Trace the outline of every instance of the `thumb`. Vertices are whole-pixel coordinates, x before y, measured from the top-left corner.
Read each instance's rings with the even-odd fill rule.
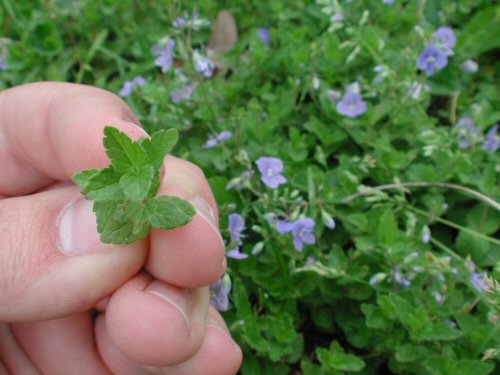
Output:
[[[101,243],[97,233],[95,216],[92,210],[92,203],[84,199],[77,187],[69,184],[61,184],[52,189],[26,196],[8,198],[0,200],[0,297],[0,322],[14,322],[51,319],[90,309],[100,300],[113,292],[140,269],[145,261],[147,250],[147,240],[138,241],[130,245],[112,245]]]

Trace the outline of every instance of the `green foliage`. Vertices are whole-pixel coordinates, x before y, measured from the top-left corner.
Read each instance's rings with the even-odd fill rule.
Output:
[[[147,81],[124,99],[149,132],[171,127],[182,134],[175,154],[200,166],[209,180],[219,208],[222,233],[229,245],[228,214],[242,214],[246,227],[239,251],[249,255],[245,260],[228,259],[228,271],[233,281],[229,310],[223,314],[233,335],[245,352],[241,374],[289,374],[324,375],[349,373],[364,374],[492,374],[499,371],[500,319],[500,243],[500,217],[499,210],[479,197],[440,184],[469,188],[496,202],[500,201],[500,154],[484,148],[487,131],[500,121],[499,5],[489,0],[397,0],[391,5],[378,0],[354,1],[316,0],[183,1],[171,2],[120,0],[39,0],[26,2],[0,1],[0,21],[5,38],[0,41],[0,53],[8,68],[0,72],[0,89],[43,79],[90,84],[118,93],[125,83],[141,75]],[[106,144],[114,159],[107,169],[83,171],[74,180],[94,203],[105,242],[118,238],[132,241],[146,234],[153,225],[168,227],[182,224],[192,213],[177,198],[155,197],[159,182],[157,172],[165,154],[177,140],[172,129],[134,144],[109,129]],[[212,27],[220,9],[230,10],[238,28],[238,42],[228,53],[212,55],[219,68],[210,79],[195,71],[193,51],[206,55]],[[451,26],[458,40],[445,68],[430,76],[417,68],[416,60],[440,26]],[[275,221],[306,218],[315,220],[315,244],[305,244],[301,253],[295,249],[292,232],[280,235]],[[334,89],[342,97],[353,82],[358,82],[368,111],[357,117],[343,116],[337,109]],[[265,156],[281,158],[287,183],[274,190],[264,184],[254,162]],[[174,64],[164,75],[156,65],[150,48],[166,38],[175,38]],[[171,26],[176,16],[196,9],[212,26],[195,29]],[[462,118],[470,118],[478,130],[465,145],[458,124]],[[192,83],[196,87],[188,100],[172,101],[172,94]],[[211,148],[203,146],[223,131],[232,131],[232,137]],[[263,26],[270,31],[269,45],[264,44],[256,31]],[[469,58],[479,64],[475,74],[463,68]]]
[[[173,129],[157,131],[150,139],[142,138],[134,143],[127,135],[113,127],[104,128],[104,145],[107,154],[111,161],[110,166],[101,170],[89,169],[79,172],[73,177],[73,181],[81,188],[87,198],[94,201],[93,209],[96,214],[98,230],[100,234],[102,242],[120,244],[131,243],[148,235],[152,227],[163,229],[173,229],[184,225],[190,222],[196,212],[190,203],[178,197],[166,196],[156,197],[159,185],[160,171],[164,158],[177,142],[177,131]]]

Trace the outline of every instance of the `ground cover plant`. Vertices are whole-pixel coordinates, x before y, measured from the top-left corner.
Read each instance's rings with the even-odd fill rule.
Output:
[[[220,208],[222,232],[227,244],[228,274],[212,287],[212,303],[220,310],[245,354],[241,374],[466,374],[479,375],[500,372],[500,225],[499,154],[500,88],[499,83],[500,5],[487,0],[438,0],[192,1],[175,2],[118,0],[35,0],[28,2],[0,1],[0,89],[44,79],[91,84],[122,95],[149,132],[174,128],[179,132],[179,141],[173,153],[202,167],[210,182]]]

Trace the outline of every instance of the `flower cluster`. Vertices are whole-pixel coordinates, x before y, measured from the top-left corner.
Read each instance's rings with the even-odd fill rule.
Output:
[[[472,119],[467,117],[464,117],[459,120],[456,126],[456,130],[459,140],[459,147],[463,148],[467,148],[476,143],[481,139],[481,131],[476,125]],[[500,148],[500,138],[498,135],[498,131],[499,125],[495,124],[489,129],[484,137],[484,140],[482,146],[483,149],[494,153]]]
[[[417,58],[417,65],[418,69],[425,71],[428,76],[431,76],[448,65],[448,56],[454,55],[454,50],[456,43],[456,38],[452,29],[448,27],[444,26],[434,32],[432,38],[431,42]]]
[[[315,240],[316,241],[314,232],[315,226],[315,222],[312,218],[304,217],[291,222],[285,220],[283,221],[278,221],[276,224],[276,230],[282,235],[286,234],[290,232],[293,234],[293,242],[294,246],[297,251],[302,251],[304,244],[315,244]]]

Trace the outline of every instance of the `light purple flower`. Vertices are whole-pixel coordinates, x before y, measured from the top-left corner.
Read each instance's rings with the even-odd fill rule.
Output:
[[[215,63],[211,60],[208,58],[203,56],[197,51],[195,51],[193,57],[194,67],[196,71],[204,76],[205,78],[209,78],[213,76],[215,68]]]
[[[448,62],[448,57],[444,52],[433,45],[429,45],[419,56],[417,60],[417,66],[420,70],[424,70],[428,76],[432,75],[438,70],[440,70],[447,66]]]
[[[229,215],[229,230],[231,242],[236,242],[237,246],[232,249],[227,253],[227,257],[235,259],[244,259],[248,257],[248,254],[241,253],[239,249],[242,243],[241,239],[245,237],[242,232],[245,228],[245,222],[242,216],[236,213],[234,213]]]
[[[193,81],[193,83],[190,83],[179,89],[177,89],[171,92],[171,99],[174,103],[178,103],[190,99],[196,87],[196,85]]]
[[[481,274],[475,271],[474,270],[471,274],[470,281],[476,289],[477,291],[481,292],[490,290],[491,288],[486,282],[486,274]]]
[[[186,22],[186,19],[185,19],[181,17],[177,17],[173,22],[173,27],[178,28],[182,27]]]
[[[130,96],[133,92],[134,85],[132,81],[125,81],[122,87],[119,92],[119,95],[122,97],[126,97]]]
[[[388,5],[394,4],[395,0],[382,0],[382,3]]]
[[[472,74],[477,72],[479,67],[477,62],[473,61],[475,60],[467,59],[469,60],[464,61],[460,66],[462,70],[466,73]]]
[[[499,124],[496,124],[490,128],[485,137],[485,139],[482,146],[483,149],[490,151],[494,153],[499,149],[500,145],[500,138],[497,133],[498,133]]]
[[[269,46],[270,42],[270,38],[271,36],[269,30],[266,28],[258,28],[257,31],[257,35],[258,37],[262,42],[264,44],[267,46]]]
[[[219,311],[227,311],[229,307],[229,294],[231,290],[231,281],[228,274],[225,274],[222,278],[210,286],[210,298],[211,296],[210,303],[215,309]]]
[[[315,222],[313,219],[306,217],[300,218],[293,222],[290,222],[286,220],[276,222],[276,229],[279,234],[283,235],[287,233],[292,232],[294,240],[293,239],[294,246],[297,251],[302,251],[304,243],[309,244],[314,244],[315,242],[314,227],[315,229]]]
[[[210,137],[207,141],[203,146],[205,148],[212,148],[218,145],[223,141],[225,141],[231,138],[233,134],[229,131],[223,131],[214,137]]]
[[[293,227],[293,223],[286,220],[275,221],[276,227],[276,229],[280,235],[284,235],[285,234],[292,231]]]
[[[345,116],[353,118],[359,116],[363,114],[367,111],[367,107],[366,102],[364,102],[359,94],[354,92],[348,91],[344,96],[341,101],[337,102],[337,111],[341,114]]]
[[[454,33],[452,29],[446,26],[441,27],[433,33],[432,40],[433,44],[440,48],[446,55],[453,55],[453,50],[456,44],[456,38]]]
[[[320,81],[317,77],[313,77],[312,81],[312,85],[314,90],[318,90],[320,87]]]
[[[154,46],[152,50],[152,54],[157,58],[155,61],[155,65],[161,68],[162,73],[166,73],[172,65],[173,61],[173,50],[175,46],[175,39],[168,39],[168,40],[163,47]]]
[[[134,88],[137,86],[143,86],[146,82],[146,81],[142,76],[138,76],[133,79],[133,80],[129,81],[125,81],[123,86],[119,92],[119,96],[125,97],[130,96],[133,92]]]
[[[273,189],[277,189],[279,185],[287,182],[287,180],[282,174],[284,167],[282,160],[272,157],[260,157],[256,162],[258,168],[261,174],[261,179],[264,184]]]
[[[6,70],[7,66],[3,57],[0,57],[0,71]]]
[[[459,147],[464,148],[470,147],[472,143],[480,137],[481,133],[480,129],[476,127],[474,122],[471,118],[465,117],[460,119],[456,125],[456,129],[459,139]]]
[[[335,14],[331,16],[330,21],[333,23],[341,23],[344,19],[344,15],[341,13],[335,13]]]
[[[294,238],[293,242],[295,247],[297,251],[302,251],[304,243],[309,244],[315,244],[315,237],[314,233],[315,223],[313,219],[305,217],[306,218],[301,218],[297,220],[293,223],[292,232]]]

